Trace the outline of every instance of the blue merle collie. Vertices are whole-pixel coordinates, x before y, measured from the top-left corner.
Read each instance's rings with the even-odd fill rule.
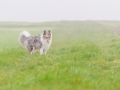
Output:
[[[40,55],[45,54],[46,54],[52,42],[52,34],[50,30],[44,30],[42,34],[37,36],[31,36],[29,32],[27,31],[22,31],[20,34],[18,40],[19,38],[19,41],[24,48],[26,48],[27,51],[31,53],[31,54],[37,50],[41,51],[40,52]]]

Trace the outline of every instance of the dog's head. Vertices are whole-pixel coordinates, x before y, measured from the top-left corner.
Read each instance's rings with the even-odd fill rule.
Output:
[[[49,30],[44,30],[43,33],[43,38],[47,40],[50,40],[52,36],[51,35],[51,31]]]

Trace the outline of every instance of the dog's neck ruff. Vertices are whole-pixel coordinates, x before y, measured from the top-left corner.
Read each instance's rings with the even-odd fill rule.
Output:
[[[49,42],[50,40],[43,39],[43,41],[49,44]]]
[[[41,41],[43,45],[44,50],[45,49],[50,47],[52,40],[52,35],[51,38],[48,40],[47,40],[43,38],[43,34],[41,34]]]

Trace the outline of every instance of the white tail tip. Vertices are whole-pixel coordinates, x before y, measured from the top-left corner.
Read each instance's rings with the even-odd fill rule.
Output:
[[[30,35],[30,33],[29,32],[24,30],[24,31],[21,32],[21,35],[25,35],[27,37],[31,36]]]

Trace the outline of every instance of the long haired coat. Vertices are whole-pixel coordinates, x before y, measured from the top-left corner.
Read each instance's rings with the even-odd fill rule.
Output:
[[[25,48],[26,48],[27,51],[31,53],[31,54],[37,50],[41,51],[40,52],[40,54],[46,54],[52,42],[52,34],[50,30],[44,30],[42,34],[37,36],[31,36],[29,32],[27,31],[22,31],[20,34],[18,39],[21,45]]]

